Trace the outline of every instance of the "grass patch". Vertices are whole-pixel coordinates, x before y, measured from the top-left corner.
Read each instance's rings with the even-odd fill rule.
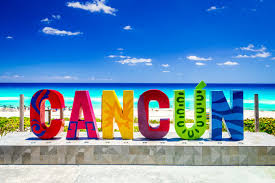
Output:
[[[19,131],[19,117],[12,117],[8,118],[4,117],[0,117],[0,135],[2,136],[7,134],[7,133]],[[259,126],[260,132],[265,132],[269,134],[275,135],[275,119],[273,118],[260,118],[259,121]],[[254,119],[245,119],[244,122],[244,130],[247,131],[251,132],[255,132],[255,128]],[[30,129],[30,118],[25,117],[27,118],[24,118],[24,131],[29,131]],[[150,120],[150,123],[154,124],[158,124],[160,122],[156,120]],[[186,123],[194,123],[194,120],[190,119],[186,119]],[[138,126],[134,126],[134,132],[139,132],[139,130]],[[207,120],[207,129],[209,129],[209,120]],[[96,120],[98,122],[102,121],[98,117]],[[64,131],[66,132],[68,129],[68,127],[65,127]],[[227,131],[226,130],[223,124],[223,131]],[[137,118],[134,119],[135,123],[137,123]],[[69,118],[65,118],[66,121],[69,121]],[[102,131],[102,128],[98,128],[99,131]],[[87,131],[85,130],[79,130],[82,131]],[[117,131],[119,130],[114,130]]]

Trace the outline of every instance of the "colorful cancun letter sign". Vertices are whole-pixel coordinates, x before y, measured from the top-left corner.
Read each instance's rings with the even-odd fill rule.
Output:
[[[170,119],[160,119],[160,124],[159,126],[155,128],[150,126],[149,122],[149,102],[152,100],[157,100],[159,104],[159,108],[170,108],[169,99],[166,94],[159,90],[148,90],[141,95],[138,102],[138,123],[139,129],[142,135],[147,138],[150,139],[160,139],[162,138],[168,133],[170,125]]]
[[[32,132],[38,137],[41,139],[50,139],[54,137],[60,133],[64,128],[64,119],[59,119],[51,120],[50,126],[48,127],[46,126],[45,121],[45,103],[48,99],[51,105],[51,108],[63,110],[65,106],[63,95],[57,91],[53,90],[48,90],[44,89],[46,90],[40,90],[34,94],[34,95],[31,100],[30,111],[30,119]]]
[[[123,139],[133,139],[133,125],[134,119],[133,112],[134,108],[133,107],[134,101],[133,90],[123,91],[123,111],[120,105],[119,101],[115,93],[115,91],[103,91],[102,100],[102,128],[103,138],[106,139],[112,139],[114,138],[113,127],[114,119],[118,126],[120,132]]]
[[[222,140],[222,129],[224,124],[230,136],[231,140],[243,140],[244,136],[243,111],[243,91],[233,90],[231,93],[231,105],[228,104],[222,91],[211,91],[211,95],[210,102],[211,106],[210,121],[210,137],[214,140]],[[133,139],[134,123],[134,92],[130,90],[123,91],[123,109],[114,90],[110,91],[103,91],[102,97],[101,122],[102,133],[104,139],[114,139],[114,122],[116,122],[120,132],[122,139]],[[174,110],[175,128],[176,132],[180,138],[188,140],[194,140],[199,138],[205,133],[207,125],[206,120],[206,90],[203,89],[206,85],[202,80],[196,87],[194,91],[194,111],[195,121],[192,127],[187,128],[185,118],[185,90],[178,90],[174,91]],[[51,139],[60,133],[64,128],[64,119],[51,120],[49,127],[45,123],[45,103],[48,99],[52,108],[62,110],[65,106],[63,95],[57,91],[44,89],[35,93],[31,99],[30,112],[31,129],[35,135],[42,139]],[[81,129],[86,129],[87,135],[89,139],[99,139],[99,134],[90,96],[88,91],[76,91],[67,134],[66,139],[77,139]],[[169,132],[170,122],[169,118],[161,119],[158,127],[152,127],[149,123],[149,104],[153,99],[159,103],[159,108],[170,108],[169,99],[166,94],[159,90],[148,90],[139,96],[138,105],[138,125],[140,133],[146,138],[151,139],[161,139]],[[84,120],[80,119],[82,111],[84,115]]]
[[[88,138],[90,139],[95,138],[95,139],[99,138],[99,135],[96,120],[93,109],[90,96],[88,91],[76,91],[75,94],[73,106],[68,129],[67,135],[66,139],[76,139],[79,137],[79,133],[80,129],[86,129]],[[83,110],[84,120],[79,119],[80,114]]]
[[[194,125],[190,128],[187,128],[185,122],[185,91],[183,90],[176,90],[174,93],[175,97],[174,100],[174,110],[175,128],[178,135],[183,139],[192,139],[192,140],[200,138],[204,133],[206,129],[206,90],[202,90],[206,85],[203,81],[199,83],[194,91],[194,105],[195,121]]]
[[[241,91],[233,90],[232,92],[231,90],[231,99],[230,99],[232,108],[230,108],[222,91],[212,91],[211,94],[212,103],[211,104],[211,109],[212,113],[210,118],[211,120],[210,124],[212,133],[210,131],[212,140],[222,140],[222,123],[224,118],[224,125],[225,125],[230,136],[232,140],[243,140],[244,137],[243,134],[243,92]]]

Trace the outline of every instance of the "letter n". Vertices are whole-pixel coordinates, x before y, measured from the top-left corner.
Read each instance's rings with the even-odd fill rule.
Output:
[[[103,138],[106,139],[112,139],[114,138],[113,127],[114,119],[117,124],[120,132],[123,139],[133,139],[133,92],[132,90],[124,91],[123,94],[123,111],[120,105],[119,101],[114,90],[110,91],[106,90],[107,91],[103,91],[102,100],[102,128]]]
[[[73,106],[68,129],[67,135],[66,139],[76,139],[79,137],[79,133],[80,129],[86,129],[87,133],[88,139],[95,138],[95,139],[99,138],[98,130],[96,120],[93,109],[89,93],[88,91],[76,91],[75,94]],[[79,119],[80,114],[83,110],[84,120]]]
[[[243,140],[243,127],[243,91],[242,91],[235,90],[231,91],[231,100],[230,98],[232,108],[230,108],[222,91],[211,91],[211,111],[212,111],[210,119],[210,125],[211,131],[212,129],[211,136],[212,140],[222,140],[222,125],[223,121],[226,128],[232,140]]]

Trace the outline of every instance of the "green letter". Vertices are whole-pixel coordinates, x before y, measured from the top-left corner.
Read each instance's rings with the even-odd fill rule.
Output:
[[[194,125],[190,128],[187,128],[185,122],[185,91],[183,90],[178,90],[174,91],[174,110],[175,128],[178,135],[183,139],[187,139],[194,140],[200,138],[204,133],[206,129],[206,90],[202,89],[207,85],[202,81],[196,86],[196,88],[194,91],[194,107],[195,121]]]

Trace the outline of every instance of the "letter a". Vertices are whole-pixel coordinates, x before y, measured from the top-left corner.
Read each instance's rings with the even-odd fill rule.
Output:
[[[68,128],[67,137],[65,138],[72,140],[72,139],[76,139],[78,138],[80,129],[86,129],[88,138],[90,139],[95,138],[95,139],[99,138],[98,130],[96,120],[93,109],[89,93],[88,91],[76,91],[75,94],[73,106],[71,115],[70,119],[70,123]],[[79,117],[80,113],[83,109],[84,120],[80,120]]]

